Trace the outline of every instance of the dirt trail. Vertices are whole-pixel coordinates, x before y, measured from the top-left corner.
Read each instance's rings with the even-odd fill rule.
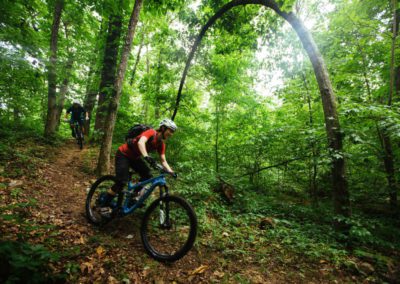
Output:
[[[89,224],[86,219],[84,205],[87,191],[95,177],[82,172],[82,165],[87,149],[80,150],[72,140],[61,148],[60,153],[51,158],[51,163],[47,164],[45,168],[41,169],[42,185],[36,191],[37,199],[43,201],[35,217],[45,223],[54,224],[60,233],[56,238],[67,247],[79,247],[80,253],[72,260],[79,265],[80,274],[79,279],[74,280],[84,283],[91,283],[95,281],[110,283],[118,283],[117,278],[121,280],[121,275],[125,275],[124,279],[129,279],[130,283],[163,283],[162,281],[174,281],[178,283],[199,282],[207,282],[204,277],[204,272],[210,266],[204,264],[195,249],[181,260],[173,264],[166,265],[157,262],[147,256],[142,246],[139,235],[140,218],[145,209],[132,215],[121,219],[114,220],[104,228],[97,228]],[[203,265],[202,270],[195,270]]]
[[[223,256],[223,248],[213,249],[208,246],[206,239],[213,236],[198,236],[194,247],[183,259],[171,264],[162,264],[150,258],[145,252],[142,246],[139,234],[140,220],[145,209],[141,209],[133,215],[114,220],[103,228],[97,228],[89,224],[86,219],[84,206],[87,190],[90,186],[90,181],[94,181],[95,177],[83,172],[84,165],[87,161],[87,149],[79,150],[73,140],[64,145],[56,148],[52,151],[46,147],[42,148],[48,157],[49,162],[41,165],[36,171],[36,178],[24,178],[24,189],[33,197],[39,201],[38,206],[30,209],[30,218],[35,222],[46,226],[52,225],[51,229],[32,235],[31,242],[42,243],[51,248],[62,253],[63,257],[61,261],[55,265],[56,271],[69,274],[69,283],[210,283],[273,283],[302,282],[313,283],[328,282],[329,275],[320,279],[319,267],[305,275],[301,273],[302,279],[298,281],[298,267],[282,267],[277,257],[272,254],[264,256],[267,261],[261,264],[252,261],[251,257],[244,259],[228,259]]]

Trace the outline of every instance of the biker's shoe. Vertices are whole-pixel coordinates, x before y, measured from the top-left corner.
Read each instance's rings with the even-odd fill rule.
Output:
[[[115,196],[112,195],[107,192],[102,192],[99,197],[98,200],[98,204],[102,207],[109,207],[111,204],[111,202]]]
[[[100,214],[103,218],[107,220],[108,218],[108,220],[112,219],[112,209],[108,207],[101,207],[99,211]]]
[[[76,138],[76,135],[74,130],[73,128],[71,133],[72,137]]]

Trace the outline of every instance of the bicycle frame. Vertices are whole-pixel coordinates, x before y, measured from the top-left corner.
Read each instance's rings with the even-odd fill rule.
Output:
[[[165,188],[165,195],[168,195],[168,189],[165,176],[168,174],[163,174],[145,181],[133,184],[132,182],[128,182],[128,187],[123,193],[126,197],[123,205],[122,206],[122,214],[127,215],[133,213],[137,208],[141,206],[146,199],[152,194],[156,187],[160,187],[160,196],[164,195],[163,194],[162,188]],[[128,204],[134,192],[139,188],[143,188],[146,184],[151,184],[150,188],[144,189],[145,191],[134,205],[130,207]]]
[[[82,128],[78,121],[74,121],[73,123],[75,131],[77,134],[78,129],[80,133],[84,132],[82,130]]]

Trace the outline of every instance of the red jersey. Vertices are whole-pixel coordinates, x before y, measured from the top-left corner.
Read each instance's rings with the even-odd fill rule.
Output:
[[[138,146],[138,142],[141,137],[143,136],[147,137],[148,141],[146,143],[146,149],[148,153],[156,151],[161,155],[165,154],[165,150],[166,148],[165,144],[162,140],[158,140],[157,136],[157,132],[153,129],[150,129],[145,131],[139,135],[135,138],[134,137],[133,147],[128,147],[127,143],[121,145],[118,149],[121,153],[129,158],[134,160],[139,159],[142,155],[139,150]]]

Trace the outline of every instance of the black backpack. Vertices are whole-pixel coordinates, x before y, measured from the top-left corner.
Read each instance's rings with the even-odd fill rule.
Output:
[[[142,133],[147,130],[152,129],[152,127],[148,125],[144,124],[137,124],[133,126],[128,130],[127,136],[126,134],[125,139],[126,140],[127,140],[131,138],[135,138],[136,137]]]

